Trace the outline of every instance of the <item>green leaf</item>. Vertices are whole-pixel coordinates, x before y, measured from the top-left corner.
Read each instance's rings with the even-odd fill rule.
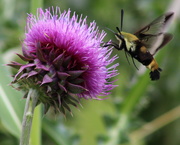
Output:
[[[10,86],[7,84],[10,84],[11,80],[10,74],[7,70],[7,66],[3,65],[2,57],[0,57],[0,78],[1,82],[0,80],[0,118],[3,124],[8,131],[14,135],[19,138],[20,137],[21,127],[22,118],[24,105],[24,101],[20,100],[22,96],[22,94],[14,89]]]
[[[58,127],[54,125],[49,121],[45,119],[42,124],[43,131],[45,131],[52,139],[55,143],[57,145],[68,145],[70,144],[70,140],[67,139],[67,135],[66,134],[61,132]]]

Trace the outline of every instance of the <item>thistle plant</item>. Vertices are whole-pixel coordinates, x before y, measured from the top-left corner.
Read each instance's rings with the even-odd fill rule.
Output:
[[[100,99],[96,96],[103,95],[107,95],[114,86],[109,80],[109,79],[117,74],[115,69],[118,64],[108,67],[116,58],[116,56],[109,58],[112,50],[105,47],[101,47],[102,41],[105,35],[105,32],[99,32],[95,22],[91,22],[89,26],[86,22],[86,18],[83,19],[81,15],[79,19],[75,12],[70,18],[70,10],[61,13],[59,8],[54,9],[50,13],[51,8],[44,11],[42,9],[38,9],[37,16],[30,14],[27,19],[27,23],[25,37],[22,44],[22,50],[23,54],[16,54],[27,64],[22,64],[15,62],[13,62],[9,65],[19,69],[18,73],[14,77],[12,84],[17,83],[19,84],[19,88],[26,92],[24,97],[26,98],[30,88],[34,88],[38,92],[39,96],[38,103],[43,103],[45,107],[45,113],[49,108],[50,106],[54,107],[55,111],[59,111],[63,113],[67,110],[71,112],[69,105],[70,104],[76,107],[79,100],[75,97],[89,99]]]
[[[75,13],[72,14],[70,10],[61,13],[59,7],[46,9],[45,11],[39,8],[37,12],[37,16],[30,14],[28,14],[25,37],[22,43],[22,54],[16,54],[26,63],[22,64],[17,62],[11,62],[9,65],[18,69],[18,73],[14,75],[14,79],[11,84],[18,84],[18,89],[23,90],[25,93],[24,98],[29,98],[26,100],[37,100],[33,103],[35,108],[40,103],[44,103],[45,113],[49,110],[50,107],[54,108],[55,112],[60,112],[64,114],[68,112],[72,113],[70,105],[77,107],[80,103],[79,98],[92,99],[96,99],[100,100],[104,98],[97,96],[103,96],[108,95],[110,90],[114,88],[113,81],[109,80],[117,74],[116,68],[119,64],[112,64],[117,57],[115,56],[110,56],[113,49],[106,47],[102,47],[103,39],[107,33],[99,30],[94,21],[88,25],[86,21],[87,18],[80,17]],[[23,119],[25,127],[27,119],[26,117]],[[33,115],[33,111],[31,110],[32,115]],[[27,117],[27,113],[25,109],[26,115]]]

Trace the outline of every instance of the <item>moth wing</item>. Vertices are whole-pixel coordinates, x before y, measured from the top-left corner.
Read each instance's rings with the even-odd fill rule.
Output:
[[[167,33],[164,33],[164,28],[167,23],[173,15],[174,14],[173,12],[169,12],[157,18],[149,24],[144,27],[138,31],[134,33],[145,46],[149,49],[149,48],[156,47],[156,49],[153,54],[154,54],[161,48],[165,45],[172,39],[172,35]],[[156,43],[158,39],[159,42],[159,44]],[[159,40],[160,38],[161,40],[160,42]],[[154,45],[155,43],[156,45],[154,47]]]
[[[164,33],[163,35],[163,39],[161,39],[161,42],[157,45],[158,46],[154,48],[156,48],[154,52],[151,54],[153,55],[157,54],[155,53],[157,52],[164,46],[169,42],[172,40],[173,36],[173,35],[168,33]]]

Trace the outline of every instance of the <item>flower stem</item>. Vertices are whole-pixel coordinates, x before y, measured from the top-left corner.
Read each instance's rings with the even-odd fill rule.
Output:
[[[31,142],[29,143],[32,145],[41,145],[41,133],[42,119],[41,121],[42,117],[41,115],[42,113],[41,114],[42,105],[40,104],[35,108],[34,113],[32,125],[30,137]]]
[[[130,120],[129,119],[130,116],[133,111],[133,110],[143,95],[144,91],[148,86],[149,79],[146,75],[142,75],[137,83],[132,86],[131,91],[126,98],[126,99],[123,104],[119,110],[121,110],[121,112],[118,118],[117,122],[115,126],[109,130],[109,139],[106,143],[106,145],[117,145],[120,141],[121,143],[124,137],[127,132],[128,125]]]
[[[36,90],[32,89],[30,89],[27,97],[25,108],[23,119],[22,127],[22,131],[20,141],[20,145],[29,145],[29,141],[31,129],[33,117],[35,107],[36,107],[38,99],[38,95]]]

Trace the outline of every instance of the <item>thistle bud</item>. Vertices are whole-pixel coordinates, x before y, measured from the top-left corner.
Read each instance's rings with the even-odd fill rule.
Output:
[[[71,18],[70,14],[71,14],[70,10],[61,13],[59,8],[54,9],[46,9],[44,12],[42,9],[38,9],[37,16],[30,14],[28,16],[25,37],[22,44],[22,55],[16,54],[27,64],[22,64],[15,62],[13,62],[9,65],[20,70],[18,72],[14,77],[13,83],[17,83],[20,89],[25,90],[25,97],[31,87],[37,90],[39,95],[39,103],[43,103],[45,107],[45,112],[47,112],[50,106],[54,107],[55,111],[61,111],[64,115],[66,111],[72,112],[69,105],[78,106],[80,98],[90,99],[101,99],[97,96],[109,94],[109,91],[115,87],[109,79],[117,74],[116,69],[117,64],[111,65],[117,57],[110,57],[112,51],[109,47],[101,47],[102,41],[106,34],[104,31],[100,32],[97,27],[95,22],[91,22],[88,26],[86,22],[86,18],[78,17],[74,12]]]

